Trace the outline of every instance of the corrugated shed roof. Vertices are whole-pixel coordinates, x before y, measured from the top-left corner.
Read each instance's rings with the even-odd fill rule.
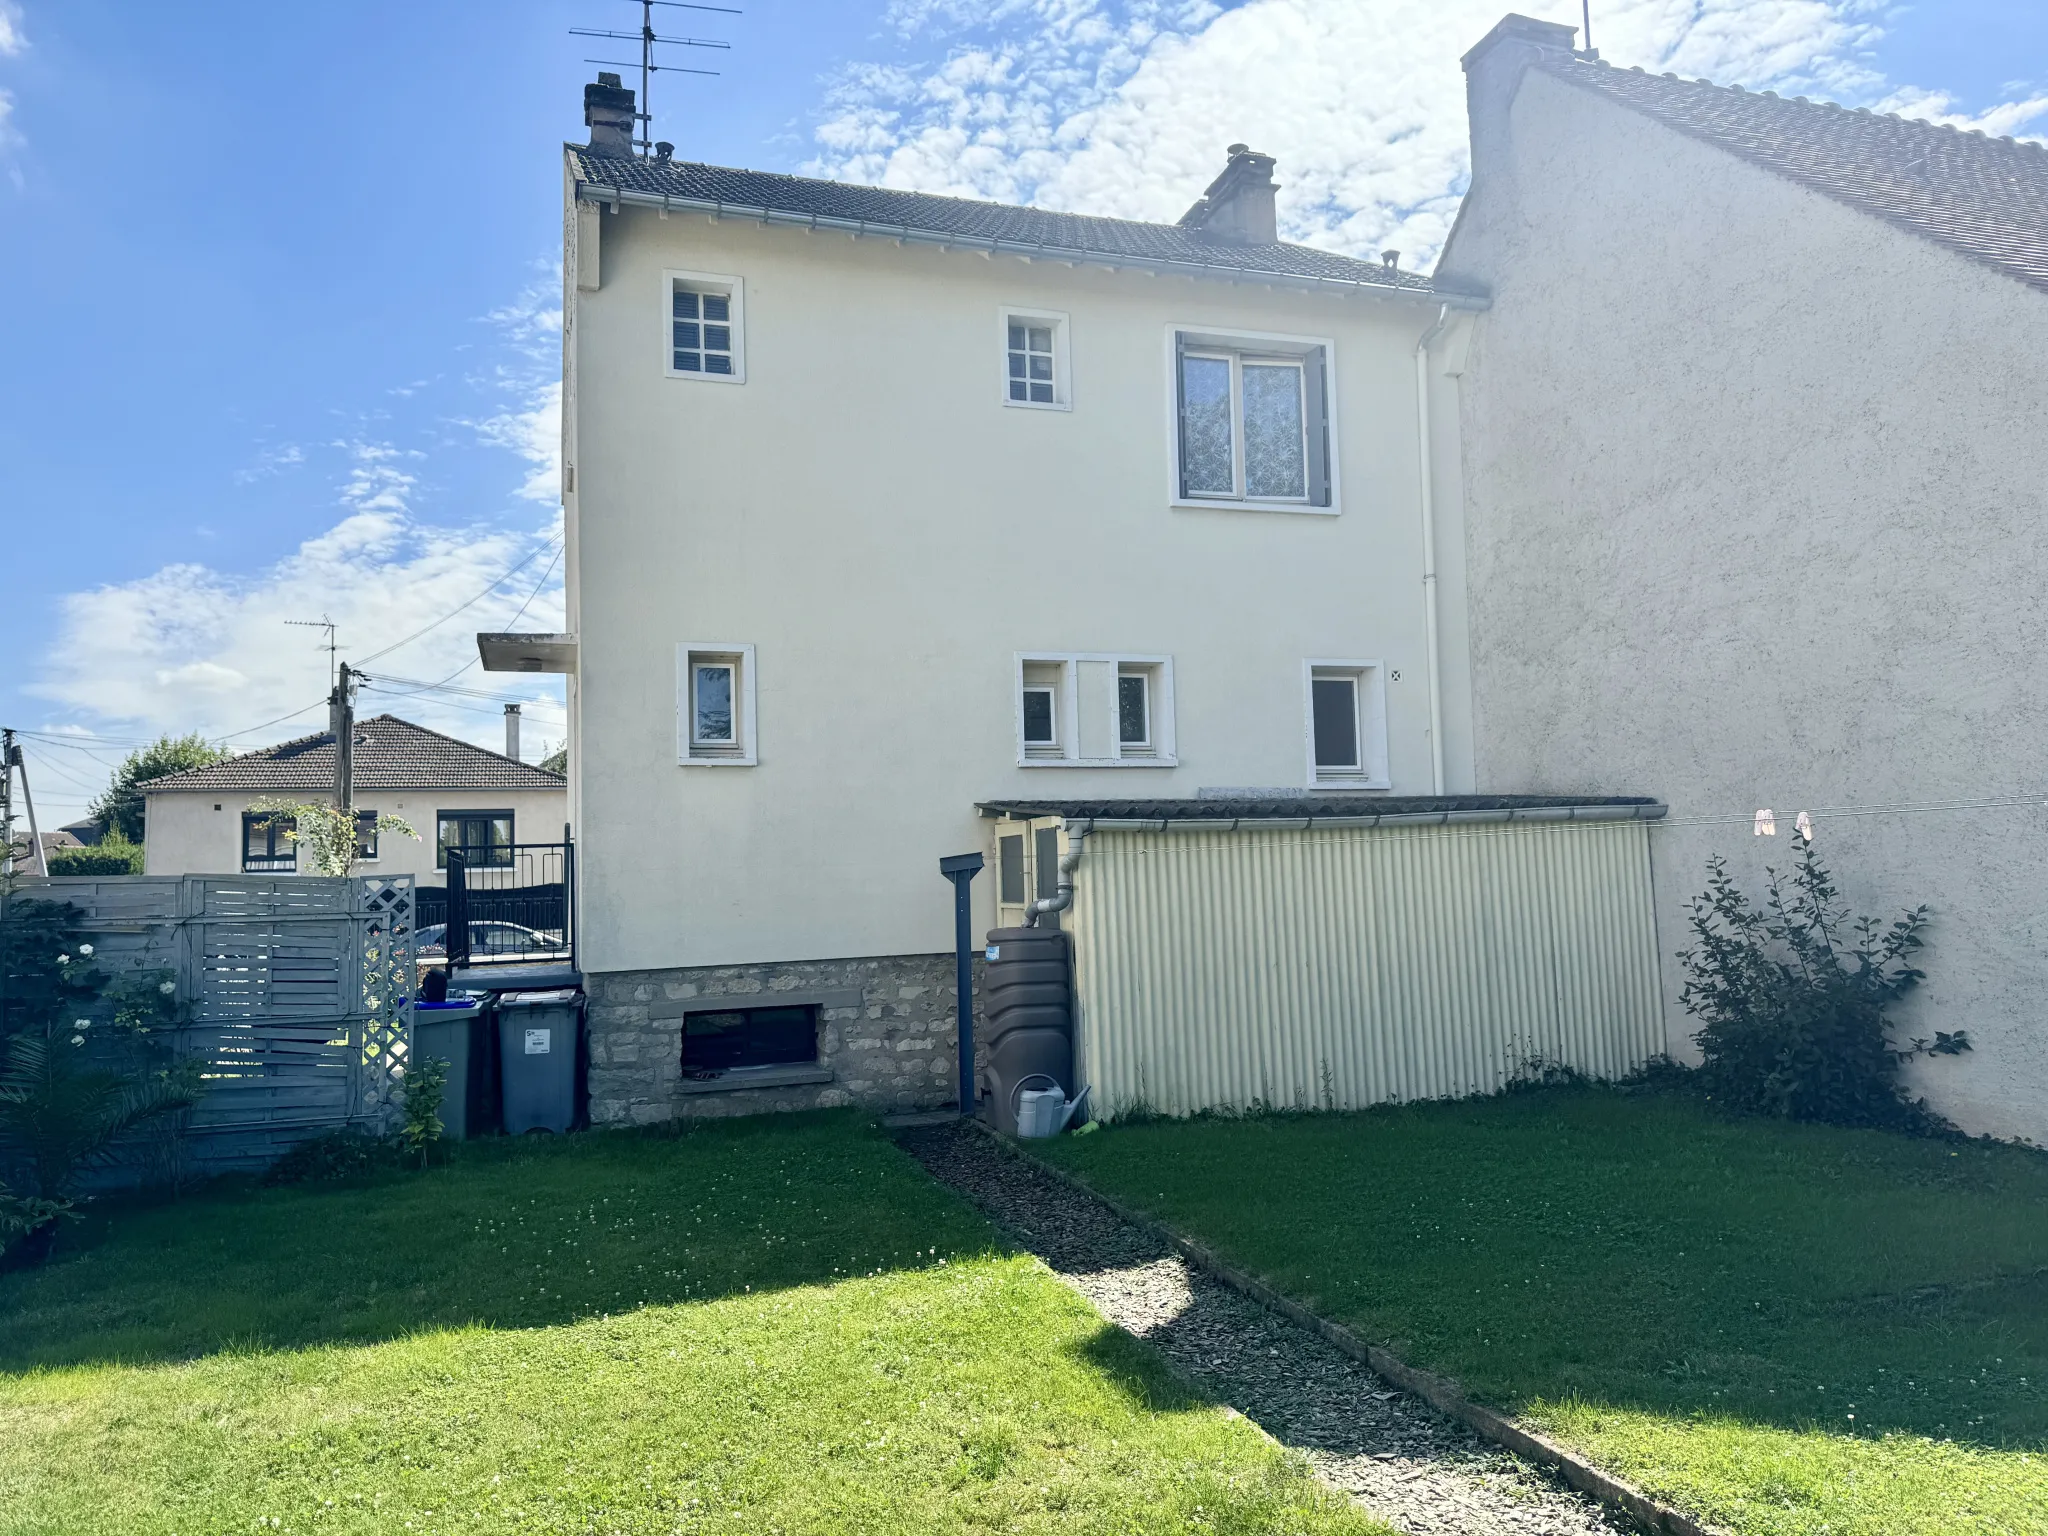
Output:
[[[1040,250],[1050,255],[1101,261],[1125,260],[1192,265],[1429,294],[1436,291],[1426,276],[1287,242],[1241,246],[1204,238],[1180,226],[1083,215],[688,162],[594,155],[582,146],[567,145],[578,179],[592,186],[745,213],[760,210],[808,218],[873,226],[878,232],[902,230],[955,238],[963,243]]]
[[[1619,68],[1564,55],[1546,55],[1537,67],[1556,77],[1590,89],[1678,130],[1997,269],[2039,289],[2048,290],[2048,147],[1827,103]]]
[[[563,790],[567,784],[563,777],[385,714],[357,720],[354,753],[355,787],[360,791],[412,789]],[[197,791],[268,792],[325,792],[332,788],[334,776],[334,737],[325,731],[206,766],[142,783],[145,793]]]
[[[1651,797],[1578,795],[1573,796],[1498,795],[1395,796],[1355,794],[1340,796],[1209,797],[1170,799],[999,800],[982,803],[977,808],[989,816],[1060,817],[1072,820],[1229,822],[1270,820],[1287,821],[1371,818],[1502,819],[1515,813],[1566,813],[1577,810],[1635,813],[1652,820],[1662,815],[1665,807]]]

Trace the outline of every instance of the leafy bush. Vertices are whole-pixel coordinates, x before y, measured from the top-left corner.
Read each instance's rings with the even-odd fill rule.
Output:
[[[144,848],[139,844],[128,842],[117,826],[98,845],[50,850],[47,856],[49,873],[53,876],[138,875],[144,873]]]
[[[1921,948],[1929,911],[1922,906],[1887,924],[1873,917],[1850,918],[1824,865],[1808,842],[1789,877],[1767,869],[1767,897],[1761,910],[1735,885],[1721,859],[1710,862],[1708,890],[1691,903],[1688,922],[1695,944],[1678,955],[1687,975],[1680,1000],[1702,1024],[1695,1038],[1703,1054],[1702,1078],[1712,1093],[1736,1108],[1785,1118],[1926,1130],[1942,1124],[1923,1104],[1906,1098],[1898,1075],[1902,1062],[1919,1055],[1951,1055],[1970,1049],[1967,1033],[1940,1033],[1902,1047],[1893,1044],[1886,1012],[1925,977],[1911,961]]]
[[[416,1057],[409,1062],[405,1076],[403,1098],[404,1122],[399,1132],[399,1138],[409,1153],[416,1154],[424,1168],[430,1147],[442,1137],[445,1128],[439,1112],[445,1101],[449,1064],[444,1058]]]
[[[115,773],[111,784],[89,807],[89,815],[105,829],[139,845],[144,837],[145,797],[140,785],[150,780],[218,762],[228,754],[212,746],[195,732],[182,737],[162,736],[154,743],[129,754]]]

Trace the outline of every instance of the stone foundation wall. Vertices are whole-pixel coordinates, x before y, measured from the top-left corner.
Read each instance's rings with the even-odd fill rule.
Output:
[[[594,1125],[648,1123],[689,1116],[722,1116],[858,1104],[889,1112],[940,1108],[957,1102],[955,962],[951,953],[586,974],[590,1119]],[[860,1000],[819,1008],[819,1066],[831,1073],[831,1081],[704,1092],[681,1076],[681,1016],[662,1017],[693,998],[742,998],[772,1007],[781,995],[856,991]],[[981,965],[977,956],[974,985],[978,1008]]]

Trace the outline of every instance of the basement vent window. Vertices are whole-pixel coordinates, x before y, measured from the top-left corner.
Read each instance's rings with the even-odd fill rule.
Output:
[[[744,381],[743,320],[743,288],[736,276],[673,271],[666,273],[667,374],[671,377],[733,383]]]
[[[687,1014],[682,1034],[682,1067],[686,1076],[708,1076],[738,1069],[809,1064],[818,1061],[816,1006],[790,1006]]]
[[[754,653],[752,645],[689,643],[678,646],[678,761],[685,765],[752,765],[756,762],[754,721],[755,717]]]
[[[1175,766],[1170,657],[1081,653],[1028,653],[1017,657],[1016,692],[1017,761],[1020,766]]]
[[[1378,662],[1312,661],[1305,664],[1309,783],[1312,788],[1389,789],[1387,762],[1383,669]]]

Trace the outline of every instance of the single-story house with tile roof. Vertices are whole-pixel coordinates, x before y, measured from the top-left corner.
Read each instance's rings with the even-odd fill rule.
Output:
[[[1687,907],[1719,855],[1750,891],[1791,862],[1800,810],[1848,902],[1887,919],[1925,903],[1933,916],[1903,1033],[1967,1030],[1972,1052],[1913,1063],[1914,1089],[1969,1131],[2048,1142],[2048,865],[2042,770],[2048,714],[2039,672],[2048,637],[2048,148],[1921,121],[1609,66],[1573,49],[1571,29],[1511,16],[1467,55],[1473,182],[1435,276],[1491,298],[1441,372],[1454,376],[1462,469],[1442,501],[1450,607],[1469,616],[1475,788],[1525,792],[1656,789],[1672,809],[1653,846],[1670,1047],[1685,1054],[1694,1024],[1678,1004]]]
[[[472,864],[486,864],[513,845],[562,842],[566,818],[566,784],[562,776],[386,714],[356,721],[354,750],[355,806],[366,822],[359,869],[364,873],[410,874],[426,885],[444,883],[447,847],[467,849]],[[145,783],[145,872],[149,875],[298,873],[297,846],[286,835],[290,823],[258,809],[258,803],[283,797],[325,802],[333,792],[334,735],[325,731]],[[371,829],[381,812],[412,825],[419,837]]]

